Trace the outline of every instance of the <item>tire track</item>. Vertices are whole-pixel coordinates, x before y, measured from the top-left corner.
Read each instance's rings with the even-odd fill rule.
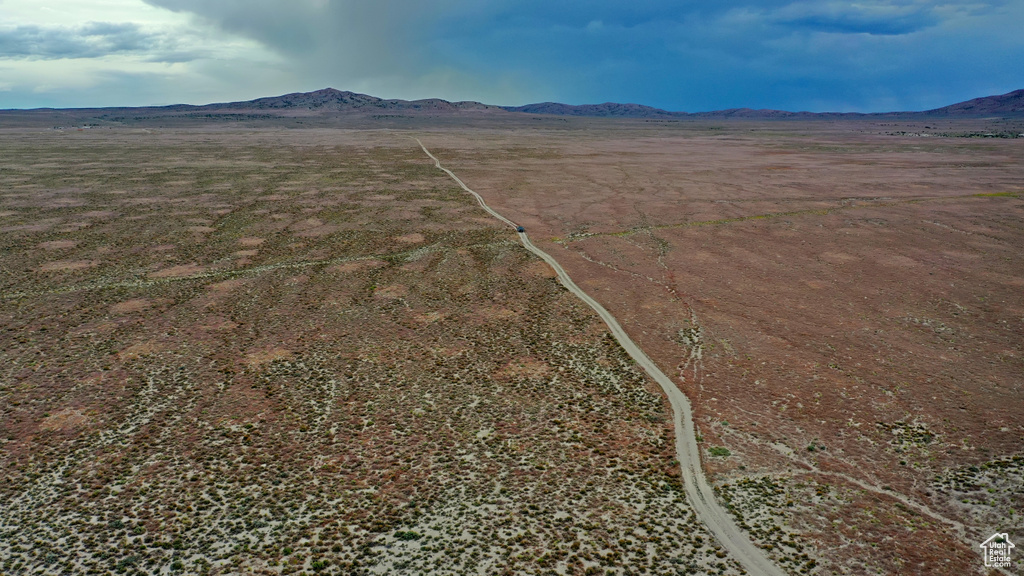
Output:
[[[744,568],[751,575],[781,576],[785,574],[741,531],[727,511],[719,504],[702,468],[690,403],[682,392],[632,340],[610,312],[576,285],[567,273],[553,257],[532,244],[526,232],[518,232],[519,238],[525,248],[543,260],[555,270],[562,285],[597,312],[620,344],[645,372],[659,384],[669,399],[673,410],[677,458],[681,465],[684,487],[688,500],[698,516],[719,541]],[[467,192],[474,196],[481,207],[491,215],[516,230],[518,226],[488,206],[482,197],[470,188],[450,170],[441,165],[440,161],[423,144],[418,138],[414,138],[436,167],[446,173]]]

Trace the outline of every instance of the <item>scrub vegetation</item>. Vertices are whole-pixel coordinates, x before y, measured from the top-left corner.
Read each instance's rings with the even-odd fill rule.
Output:
[[[417,147],[393,135],[265,132],[141,132],[25,133],[0,139],[0,263],[2,267],[0,378],[0,574],[494,574],[632,574],[741,573],[686,505],[674,455],[668,407],[590,311],[564,290],[546,269],[428,162]]]

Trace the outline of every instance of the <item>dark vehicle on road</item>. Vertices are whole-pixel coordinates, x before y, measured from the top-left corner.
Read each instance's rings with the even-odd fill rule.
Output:
[[[521,233],[525,232],[525,228],[522,226],[518,226],[517,228],[517,232]]]

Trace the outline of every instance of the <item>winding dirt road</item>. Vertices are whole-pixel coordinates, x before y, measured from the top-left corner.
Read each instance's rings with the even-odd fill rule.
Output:
[[[673,409],[677,457],[681,467],[685,490],[690,503],[699,517],[719,541],[744,568],[751,575],[781,576],[785,574],[740,530],[726,510],[718,503],[701,467],[700,452],[696,439],[691,407],[687,398],[677,387],[631,339],[614,317],[599,303],[578,287],[555,259],[532,244],[525,232],[518,232],[519,238],[525,248],[542,259],[554,269],[562,285],[596,311],[625,350],[661,387],[668,397]],[[428,156],[434,161],[437,168],[445,172],[465,190],[474,196],[482,208],[496,218],[515,229],[517,225],[488,206],[482,197],[470,188],[450,170],[442,166],[440,162],[423,144],[418,138],[414,138]]]

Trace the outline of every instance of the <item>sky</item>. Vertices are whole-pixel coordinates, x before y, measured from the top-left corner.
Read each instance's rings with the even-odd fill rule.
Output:
[[[1024,87],[1024,0],[756,0],[165,0],[0,0],[0,108],[131,106],[234,101],[332,87],[386,98],[472,100],[508,106],[547,101],[571,103],[633,102],[681,112],[743,107],[819,111],[881,111],[930,109],[981,96],[1000,94]]]

